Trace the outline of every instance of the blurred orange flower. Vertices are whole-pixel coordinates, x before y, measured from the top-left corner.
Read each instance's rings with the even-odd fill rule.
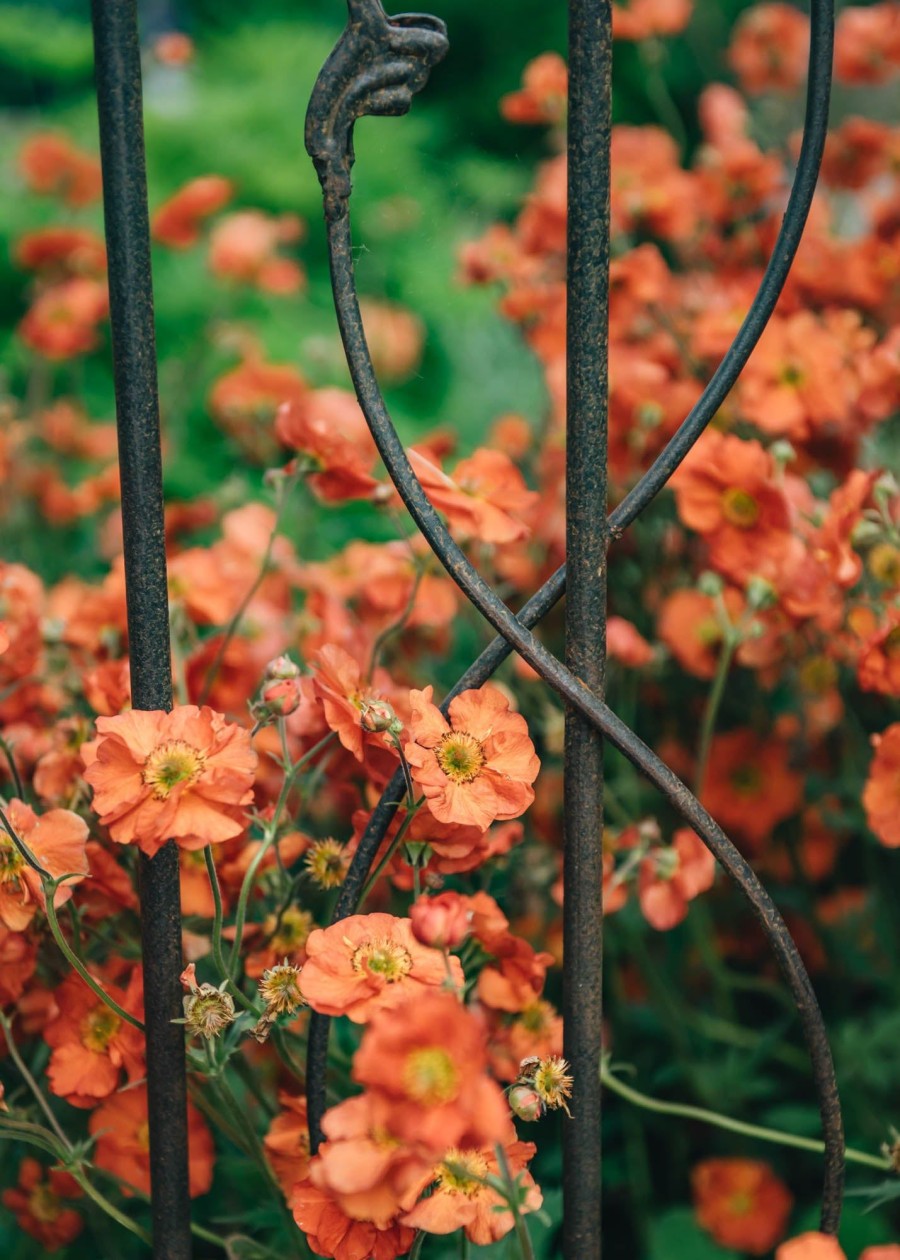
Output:
[[[869,827],[885,847],[900,848],[900,723],[895,723],[880,734],[872,735],[872,742],[875,752],[863,791],[862,798]]]
[[[691,1178],[695,1208],[699,1224],[721,1245],[755,1255],[766,1254],[783,1236],[793,1204],[793,1198],[786,1186],[765,1162],[735,1158],[705,1160],[693,1168]]]
[[[208,175],[192,179],[157,208],[151,219],[151,233],[155,240],[174,249],[185,249],[199,241],[202,221],[228,204],[234,193],[233,183],[222,176]]]
[[[112,1172],[125,1183],[146,1194],[150,1194],[150,1169],[147,1085],[136,1085],[132,1088],[114,1094],[93,1112],[89,1121],[89,1132],[96,1138],[93,1159],[97,1166]],[[189,1193],[192,1198],[207,1192],[212,1184],[214,1157],[214,1146],[212,1136],[200,1114],[189,1101],[188,1105]]]
[[[326,1190],[317,1187],[309,1180],[298,1182],[290,1196],[290,1206],[297,1223],[306,1235],[309,1246],[316,1255],[330,1257],[334,1260],[393,1260],[407,1253],[415,1237],[414,1229],[397,1224],[381,1230],[371,1222],[354,1220],[345,1214]]]
[[[39,1241],[46,1253],[52,1253],[69,1244],[80,1234],[84,1223],[80,1213],[64,1205],[63,1199],[80,1197],[83,1192],[70,1174],[59,1169],[45,1169],[33,1158],[25,1157],[19,1168],[18,1186],[2,1191],[2,1202],[15,1215],[18,1227]]]
[[[65,135],[49,132],[41,132],[29,138],[20,149],[18,163],[19,169],[30,189],[38,193],[59,196],[68,206],[77,207],[92,203],[100,197],[102,185],[99,159],[77,148]]]
[[[39,816],[29,806],[14,797],[5,812],[13,829],[43,868],[54,878],[67,874],[86,876],[89,869],[85,848],[88,834],[87,824],[74,812],[63,809],[53,809]],[[20,931],[27,927],[39,906],[47,906],[41,878],[25,861],[4,828],[0,828],[0,920],[11,930]],[[71,899],[74,884],[81,878],[67,881],[56,889],[53,906],[58,908]]]

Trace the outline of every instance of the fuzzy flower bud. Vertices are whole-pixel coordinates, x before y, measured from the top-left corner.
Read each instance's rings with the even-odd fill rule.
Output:
[[[301,674],[301,669],[288,655],[282,655],[269,661],[265,669],[265,678],[276,680],[289,680],[299,678]]]
[[[528,1122],[536,1121],[540,1118],[544,1110],[542,1099],[534,1089],[524,1084],[515,1084],[509,1090],[508,1099],[511,1110],[519,1119]]]
[[[436,948],[448,950],[458,948],[470,933],[471,912],[464,897],[454,892],[445,892],[433,897],[421,896],[410,908],[411,931],[420,943]]]
[[[254,717],[267,716],[284,717],[296,711],[301,701],[301,692],[297,680],[292,678],[276,678],[264,683],[261,689],[259,698],[253,706]]]

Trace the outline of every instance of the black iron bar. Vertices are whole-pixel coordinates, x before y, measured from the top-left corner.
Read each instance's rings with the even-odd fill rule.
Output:
[[[832,1062],[822,1019],[806,970],[777,910],[753,872],[711,817],[675,775],[586,687],[552,656],[486,585],[449,534],[418,483],[384,405],[365,342],[354,284],[348,205],[352,118],[344,114],[345,135],[329,138],[330,152],[317,162],[325,198],[333,288],[341,333],[356,392],[390,476],[419,528],[453,580],[510,645],[493,651],[497,664],[512,646],[544,677],[573,710],[585,717],[633,762],[692,825],[748,899],[767,936],[795,1000],[810,1053],[826,1147],[825,1172],[821,1225],[828,1233],[836,1230],[840,1215],[843,1175],[843,1135]],[[316,1016],[310,1038],[308,1087],[313,1145],[318,1144],[324,1094],[328,1024]],[[357,881],[362,863],[370,860],[377,831],[386,826],[394,810],[385,794],[364,836],[350,873]],[[830,46],[831,19],[819,0],[814,8],[813,56]],[[555,601],[546,587],[528,603],[535,620]],[[801,200],[792,194],[788,213],[806,215]],[[807,135],[803,150],[812,154],[816,140]],[[821,117],[808,110],[807,119],[824,128]],[[467,674],[470,686],[485,656]],[[329,91],[348,86],[344,80],[327,84]],[[352,79],[354,70],[345,63],[341,72]],[[329,166],[335,155],[343,155],[336,169]],[[826,90],[830,67],[824,67]],[[561,570],[553,580],[561,586]],[[405,19],[412,27],[419,18]],[[647,502],[656,492],[651,486]],[[814,92],[812,67],[810,93]]]
[[[135,709],[170,710],[172,693],[158,396],[143,125],[140,53],[135,0],[93,0],[92,11],[110,297],[110,308],[121,486],[132,703]],[[141,854],[140,887],[154,1255],[158,1260],[188,1260],[191,1254],[184,1035],[181,1026],[171,1021],[181,1015],[182,950],[178,850],[171,840],[152,860]]]
[[[610,0],[569,0],[569,51],[567,276],[566,533],[567,580],[565,656],[567,668],[599,698],[604,696],[606,659],[608,346],[611,109],[612,105],[612,14]],[[563,1253],[567,1260],[601,1260],[601,1082],[603,903],[602,899],[603,741],[597,726],[567,705],[564,752],[564,825],[563,1002],[564,1053],[573,1075],[572,1116],[563,1126]]]

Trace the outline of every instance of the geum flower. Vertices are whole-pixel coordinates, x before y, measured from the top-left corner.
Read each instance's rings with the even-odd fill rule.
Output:
[[[494,1146],[479,1147],[450,1147],[434,1169],[435,1182],[432,1193],[399,1219],[405,1223],[435,1234],[448,1234],[462,1227],[468,1239],[477,1246],[490,1245],[514,1229],[514,1217],[502,1195],[485,1181],[489,1177],[496,1178],[501,1174]],[[524,1194],[519,1210],[527,1214],[539,1210],[543,1201],[541,1193],[525,1166],[536,1150],[534,1143],[518,1142],[511,1125],[503,1143],[508,1168]]]
[[[316,1186],[308,1179],[296,1184],[290,1198],[290,1206],[296,1222],[306,1235],[308,1245],[314,1254],[338,1260],[394,1260],[400,1256],[406,1255],[415,1238],[415,1230],[395,1223],[383,1230],[370,1221],[355,1220],[342,1211],[329,1192]]]
[[[394,1008],[411,996],[422,997],[430,989],[442,986],[447,979],[443,956],[438,952],[419,943],[412,934],[410,920],[381,913],[351,916],[327,928],[313,931],[306,942],[307,960],[301,971],[300,990],[314,1011],[331,1016],[346,1015],[355,1023],[364,1023],[378,1010]],[[453,983],[461,985],[464,979],[459,959],[451,958],[450,964]]]
[[[144,1075],[144,1046],[141,1032],[118,1015],[89,988],[77,974],[71,973],[54,993],[57,1012],[43,1031],[44,1040],[53,1048],[46,1074],[51,1092],[77,1107],[91,1108],[118,1089],[123,1068],[131,1082]],[[136,968],[127,991],[105,980],[105,991],[132,1014],[140,1015],[140,971]]]
[[[99,738],[81,747],[86,767],[84,777],[94,790],[93,806],[116,843],[135,843],[151,858],[172,837],[182,848],[196,849],[240,835],[246,825],[244,808],[252,802],[256,754],[251,747],[249,733],[208,707],[178,706],[170,712],[136,711],[96,720]]]
[[[715,876],[715,858],[690,827],[676,830],[671,847],[656,847],[641,863],[638,881],[638,896],[641,909],[648,922],[658,930],[667,930],[682,922],[687,915],[689,901],[712,887]]]
[[[366,1090],[390,1103],[390,1131],[395,1137],[427,1149],[432,1158],[442,1155],[449,1145],[488,1145],[505,1139],[510,1114],[500,1087],[487,1076],[487,1038],[483,1023],[450,993],[433,992],[406,1002],[400,1011],[379,1012],[372,1021],[355,1056],[352,1075]],[[434,950],[431,957],[441,958]]]
[[[497,688],[487,685],[479,689],[464,691],[449,704],[449,723],[431,701],[433,687],[411,691],[410,741],[404,749],[414,782],[423,790],[430,811],[440,822],[468,824],[486,830],[494,821],[516,818],[534,801],[533,783],[540,768],[524,717],[510,711],[508,699]]]
[[[27,804],[13,798],[5,812],[12,829],[42,867],[54,879],[66,874],[79,875],[79,880],[68,880],[56,888],[53,900],[57,909],[72,897],[72,885],[89,873],[86,853],[87,825],[79,815],[64,809],[53,809],[39,816]],[[21,931],[27,927],[39,906],[47,908],[41,876],[29,866],[5,829],[0,829],[0,921],[13,931]]]

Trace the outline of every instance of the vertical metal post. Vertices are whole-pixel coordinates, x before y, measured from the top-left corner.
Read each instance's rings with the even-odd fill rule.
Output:
[[[132,702],[136,709],[165,710],[172,708],[172,692],[157,378],[142,108],[140,53],[135,0],[92,0],[92,12],[110,297],[110,306],[121,485]],[[140,881],[154,1254],[157,1260],[188,1260],[191,1254],[184,1038],[181,1026],[170,1022],[182,1014],[179,979],[182,963],[178,849],[171,841],[151,860],[141,854]]]
[[[611,8],[608,0],[569,0],[569,26],[567,401],[567,556],[566,665],[598,698],[603,696],[605,671],[607,518],[608,303],[611,94]],[[569,706],[566,716],[565,753],[564,962],[564,1051],[573,1071],[572,1119],[564,1124],[564,1253],[567,1260],[598,1260],[601,1255],[601,1112],[599,1076],[602,1016],[602,911],[603,739],[594,725]]]

